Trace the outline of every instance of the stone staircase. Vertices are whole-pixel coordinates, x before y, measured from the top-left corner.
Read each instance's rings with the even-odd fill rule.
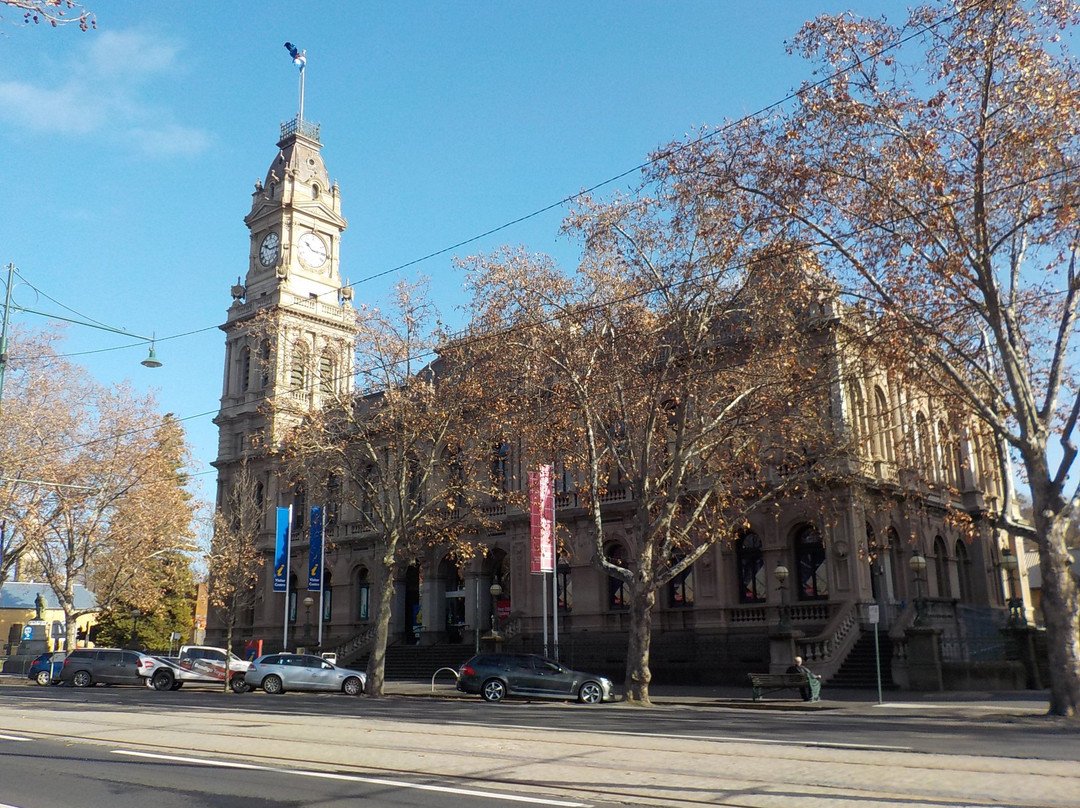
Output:
[[[434,673],[440,668],[445,667],[458,669],[462,663],[474,655],[473,646],[462,644],[440,644],[423,646],[399,644],[388,647],[385,664],[385,679],[389,681],[429,681]],[[366,669],[368,654],[365,653],[350,666],[362,670]]]
[[[827,687],[869,689],[877,689],[877,677],[873,628],[864,628],[855,644],[845,659],[837,673],[826,681]],[[878,641],[880,652],[882,685],[883,689],[898,689],[891,676],[891,665],[893,653],[892,643],[887,633],[879,630]]]

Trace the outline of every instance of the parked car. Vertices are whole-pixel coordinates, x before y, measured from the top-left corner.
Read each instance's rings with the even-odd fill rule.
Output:
[[[528,654],[482,653],[471,658],[462,665],[458,672],[457,689],[466,693],[479,694],[488,702],[498,702],[509,696],[562,699],[576,699],[582,703],[591,704],[614,700],[613,682],[606,677],[569,669],[559,663],[541,656]]]
[[[358,695],[366,688],[366,673],[338,666],[318,656],[304,654],[278,653],[261,656],[253,661],[245,676],[247,684],[253,688],[260,688],[270,694],[279,694],[289,690],[317,690],[340,691],[350,695]]]
[[[152,672],[160,663],[152,657],[136,651],[104,648],[75,649],[66,656],[60,675],[61,682],[79,687],[87,687],[97,684],[121,684],[144,685]]]
[[[41,686],[58,683],[66,652],[60,651],[58,652],[47,652],[40,655],[31,663],[27,676]]]
[[[150,686],[157,690],[177,690],[185,684],[208,685],[222,685],[226,675],[226,664],[228,668],[229,687],[236,693],[245,693],[249,688],[244,678],[250,663],[221,648],[206,646],[184,645],[176,657],[154,657],[162,663],[154,672],[149,681]]]

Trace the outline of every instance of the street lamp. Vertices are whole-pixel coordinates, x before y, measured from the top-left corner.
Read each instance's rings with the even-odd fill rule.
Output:
[[[129,612],[133,622],[130,644],[131,649],[138,649],[137,632],[137,622],[142,613],[140,609],[134,608]]]
[[[303,604],[305,607],[304,641],[305,647],[310,644],[312,638],[311,635],[311,630],[310,611],[314,601],[312,597],[309,595],[303,599]]]
[[[1009,612],[1009,625],[1014,626],[1024,625],[1026,621],[1024,613],[1023,599],[1020,595],[1017,583],[1018,559],[1007,547],[1001,558],[1001,565],[1006,572],[1009,590],[1008,602]]]
[[[915,618],[914,625],[920,627],[925,625],[925,604],[923,600],[922,585],[924,580],[923,576],[927,566],[926,558],[920,553],[916,552],[910,560],[909,565],[915,577],[916,590],[915,611]]]
[[[787,601],[787,592],[785,584],[789,576],[789,569],[780,561],[774,569],[774,576],[776,579],[780,593],[781,599],[778,628],[782,631],[790,630],[790,616]]]

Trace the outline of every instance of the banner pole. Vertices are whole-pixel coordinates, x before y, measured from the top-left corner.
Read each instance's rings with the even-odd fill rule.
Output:
[[[291,543],[293,506],[290,504],[288,508],[288,512],[285,542],[286,568],[285,569],[285,601],[283,635],[283,651],[288,651],[288,633],[290,604],[292,593],[289,585],[291,568]]]

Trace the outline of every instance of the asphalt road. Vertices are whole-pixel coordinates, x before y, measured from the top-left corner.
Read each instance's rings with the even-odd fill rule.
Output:
[[[892,806],[1075,806],[1080,803],[1080,735],[1072,724],[1025,711],[941,710],[929,705],[842,705],[820,710],[735,709],[701,703],[673,704],[646,710],[619,704],[590,707],[558,703],[486,704],[477,700],[423,698],[418,695],[376,699],[328,694],[232,695],[192,690],[162,693],[138,688],[40,688],[0,683],[0,736],[34,738],[30,741],[0,741],[0,804],[26,808],[125,808],[130,803],[97,797],[116,793],[149,796],[148,784],[169,783],[162,795],[182,794],[177,805],[239,806],[227,799],[273,798],[267,805],[337,805],[336,800],[363,798],[373,805],[484,805],[494,792],[505,804],[520,799],[594,805],[789,805],[796,797],[803,808],[825,805]],[[76,800],[41,801],[39,785],[68,783]],[[255,766],[243,769],[149,757],[134,758],[132,752]],[[13,800],[7,785],[33,770],[41,773]],[[418,786],[458,788],[437,798]],[[101,792],[76,787],[80,780],[101,782]],[[139,805],[172,808],[156,797]]]
[[[578,808],[587,804],[576,801],[556,800],[491,789],[457,787],[452,783],[420,779],[363,776],[347,771],[336,772],[301,768],[291,769],[185,755],[173,755],[0,734],[0,790],[4,808],[189,808],[202,805],[211,808],[291,808],[314,805],[324,808],[353,808],[359,799],[372,808],[429,808],[432,804],[452,808],[481,808],[486,804],[500,806],[508,803],[555,808]]]

